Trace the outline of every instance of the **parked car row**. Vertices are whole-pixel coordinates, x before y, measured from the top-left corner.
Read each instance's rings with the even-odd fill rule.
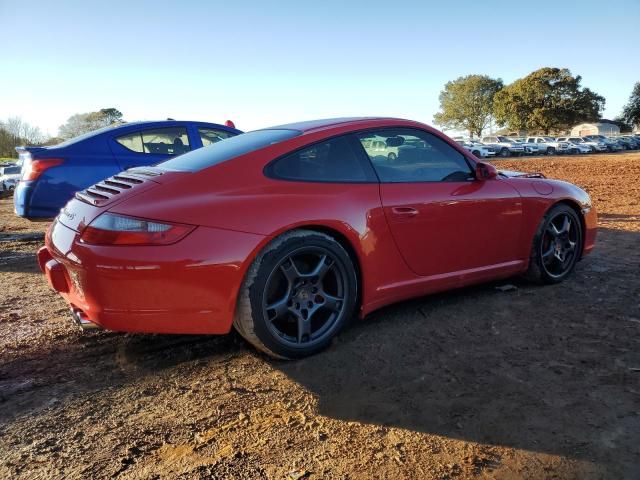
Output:
[[[590,135],[582,137],[573,137],[569,136],[557,137],[544,136],[516,137],[498,135],[482,137],[481,141],[465,140],[457,136],[456,141],[468,151],[472,152],[478,158],[519,156],[528,155],[582,154],[609,152],[615,152],[640,149],[640,134],[630,134],[614,137],[608,137],[601,135]]]
[[[14,207],[17,215],[32,219],[54,217],[75,193],[103,179],[133,167],[148,166],[243,133],[228,122],[224,125],[208,123],[168,120],[151,122],[134,122],[94,131],[54,146],[44,147],[18,147],[19,158],[18,165],[5,165],[0,171],[0,195],[14,194]],[[583,137],[555,137],[543,136],[517,137],[493,135],[483,137],[481,142],[456,139],[459,144],[478,158],[485,158],[533,155],[572,154],[640,149],[640,135],[625,135],[613,138],[600,135],[591,135]],[[408,140],[401,145],[391,145],[380,139],[372,139],[362,145],[368,155],[377,156],[384,155],[392,162],[404,154],[419,152],[427,147],[420,142]],[[90,191],[96,198],[103,198],[115,186],[107,183]]]

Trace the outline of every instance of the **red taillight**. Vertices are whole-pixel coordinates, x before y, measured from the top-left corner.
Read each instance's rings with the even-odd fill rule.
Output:
[[[35,180],[40,177],[43,172],[48,169],[64,163],[63,159],[57,158],[44,158],[42,159],[29,159],[24,162],[22,169],[22,181],[28,181]]]
[[[82,243],[97,245],[163,245],[175,243],[192,231],[196,227],[188,225],[161,222],[124,216],[108,213],[104,213],[98,217],[82,231],[80,239]]]

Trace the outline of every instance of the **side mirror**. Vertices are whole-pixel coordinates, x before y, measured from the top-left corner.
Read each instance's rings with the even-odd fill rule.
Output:
[[[492,165],[487,163],[481,162],[476,162],[476,168],[475,173],[476,175],[476,179],[481,180],[489,180],[497,178],[498,173],[497,169]]]

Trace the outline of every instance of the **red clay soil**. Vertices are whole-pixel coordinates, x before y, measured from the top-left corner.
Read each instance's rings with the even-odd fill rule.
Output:
[[[0,478],[148,478],[345,479],[349,478],[500,479],[640,479],[640,154],[627,154],[495,161],[499,168],[534,171],[576,183],[589,191],[600,214],[601,228],[595,252],[578,264],[575,274],[562,285],[539,287],[517,279],[422,298],[385,308],[346,329],[326,352],[299,362],[278,362],[260,355],[234,334],[222,337],[131,335],[103,332],[83,334],[72,325],[65,303],[48,288],[33,258],[46,225],[26,222],[13,216],[10,199],[0,200]],[[507,282],[518,288],[504,293],[494,288]]]

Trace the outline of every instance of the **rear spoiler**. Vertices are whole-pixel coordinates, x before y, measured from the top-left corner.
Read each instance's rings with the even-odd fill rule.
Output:
[[[39,153],[46,151],[47,147],[23,146],[19,146],[14,148],[19,156],[18,165],[22,165],[26,160],[31,160],[37,157]]]

